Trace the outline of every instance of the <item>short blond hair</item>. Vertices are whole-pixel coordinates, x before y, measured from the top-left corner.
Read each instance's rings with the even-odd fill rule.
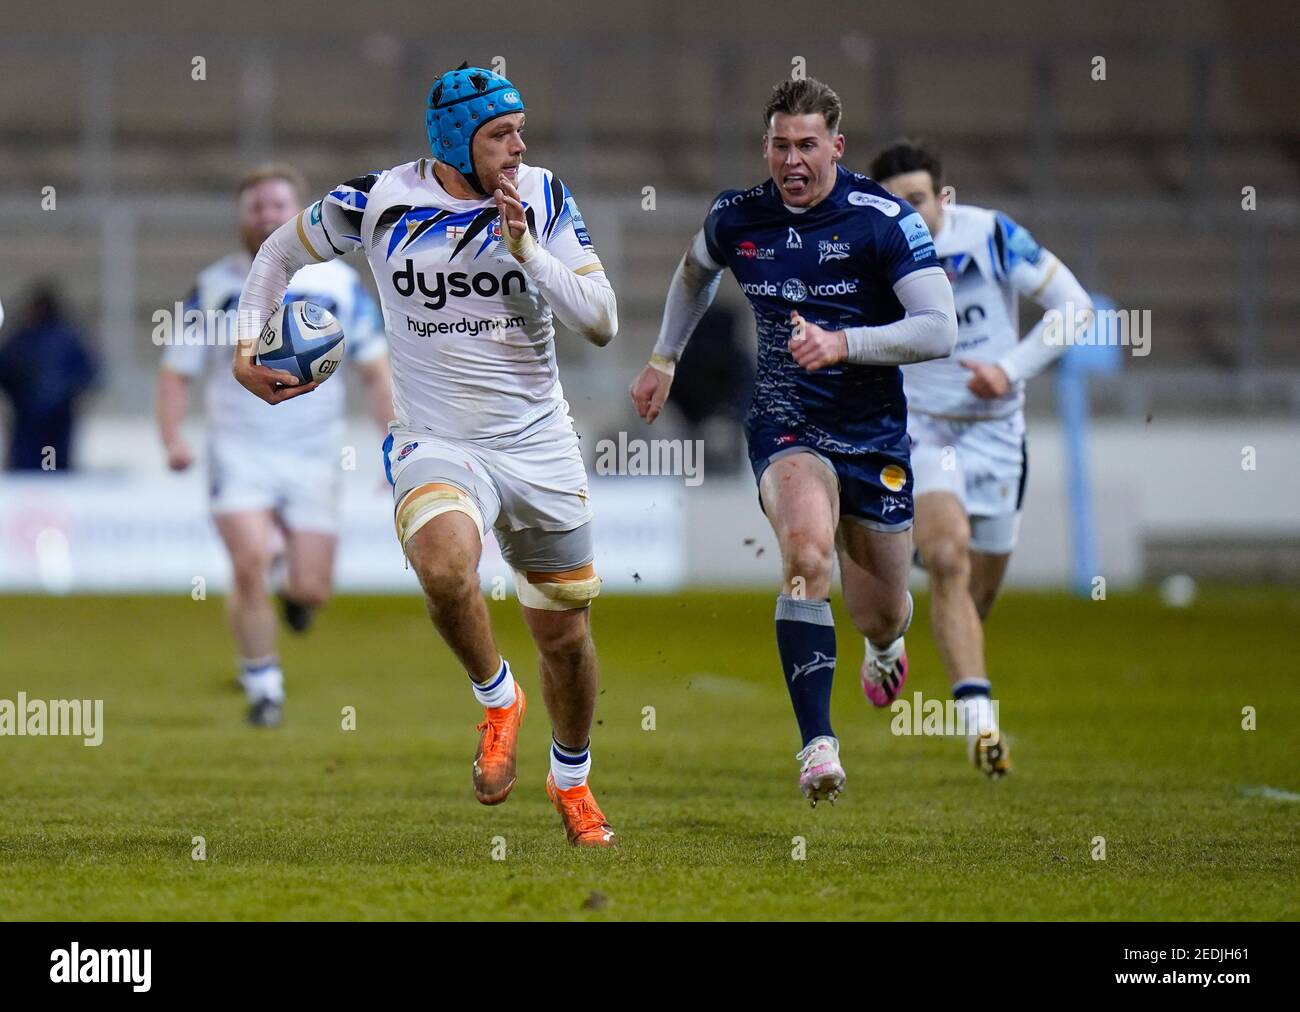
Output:
[[[304,175],[295,167],[287,163],[277,162],[268,162],[257,166],[245,173],[239,180],[237,194],[241,196],[247,190],[263,182],[274,180],[284,180],[292,186],[300,200],[308,191],[308,184]]]
[[[772,117],[778,113],[788,115],[821,114],[831,135],[837,134],[842,114],[842,103],[836,92],[824,83],[812,78],[786,80],[777,85],[773,90],[764,108],[764,128],[770,128]]]

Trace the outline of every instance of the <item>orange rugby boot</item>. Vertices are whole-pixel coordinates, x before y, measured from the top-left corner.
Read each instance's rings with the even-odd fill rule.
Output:
[[[562,790],[557,787],[552,774],[548,774],[546,785],[547,794],[560,815],[570,844],[574,846],[607,847],[616,845],[618,841],[613,829],[608,823],[589,788],[586,784],[570,789]]]
[[[485,708],[485,720],[476,726],[480,736],[479,746],[473,761],[473,785],[477,800],[484,805],[496,805],[505,801],[516,783],[516,755],[517,737],[526,709],[526,697],[517,680],[515,684],[516,699],[511,707]]]

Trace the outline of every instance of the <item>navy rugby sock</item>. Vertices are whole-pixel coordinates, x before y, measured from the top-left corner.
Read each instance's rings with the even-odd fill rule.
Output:
[[[783,594],[778,597],[775,616],[776,638],[787,685],[804,745],[819,735],[834,736],[830,720],[830,701],[836,656],[835,630],[829,601],[800,600]]]

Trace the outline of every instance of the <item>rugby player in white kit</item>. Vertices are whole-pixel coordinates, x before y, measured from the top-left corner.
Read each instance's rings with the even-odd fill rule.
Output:
[[[588,613],[601,584],[594,569],[587,477],[557,372],[553,318],[600,347],[617,332],[616,301],[577,206],[564,184],[550,171],[523,163],[524,103],[516,87],[497,73],[464,65],[439,77],[429,93],[426,122],[433,159],[423,158],[341,184],[267,239],[242,293],[235,375],[250,390],[272,403],[311,391],[316,384],[294,386],[292,377],[252,363],[252,342],[300,266],[363,250],[378,284],[392,360],[395,419],[384,445],[384,463],[394,490],[396,534],[423,587],[430,618],[465,668],[475,697],[486,710],[473,767],[474,795],[487,806],[504,802],[516,783],[516,738],[526,707],[524,692],[496,645],[476,573],[484,537],[493,530],[514,579],[526,623],[538,647],[540,684],[553,732],[546,789],[573,845],[610,846],[616,837],[588,787],[590,732],[597,690],[597,669]]]
[[[979,770],[996,779],[1011,770],[1010,749],[996,718],[986,666],[982,623],[992,608],[1017,537],[1027,470],[1024,409],[1024,381],[1038,374],[1067,348],[1067,340],[1055,340],[1050,325],[1067,319],[1084,326],[1092,321],[1092,301],[1068,268],[1008,216],[995,210],[940,201],[941,167],[937,156],[921,147],[903,142],[884,150],[872,163],[871,175],[887,189],[909,202],[925,219],[954,292],[959,336],[952,356],[903,366],[915,487],[915,545],[930,580],[932,625],[939,651],[961,710],[970,756]],[[1018,298],[1032,298],[1048,312],[1021,340],[1018,327]]]
[[[278,590],[288,626],[301,633],[331,592],[337,533],[346,385],[337,381],[319,396],[278,411],[253,397],[236,383],[226,365],[239,296],[252,261],[264,239],[301,210],[305,182],[295,167],[268,163],[245,174],[238,186],[241,249],[202,269],[163,352],[156,397],[156,419],[170,469],[183,472],[196,458],[181,432],[192,381],[206,375],[206,451],[211,511],[232,565],[232,586],[226,607],[239,656],[240,682],[249,701],[248,723],[261,728],[279,724],[284,700],[284,680],[277,650],[275,616],[267,586],[274,559],[284,560],[284,585]],[[319,304],[339,318],[347,338],[344,372],[359,376],[370,413],[382,429],[392,412],[385,341],[379,312],[354,269],[339,262],[312,266],[295,277],[287,297]]]

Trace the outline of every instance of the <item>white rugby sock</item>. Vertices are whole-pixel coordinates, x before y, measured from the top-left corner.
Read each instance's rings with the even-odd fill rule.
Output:
[[[576,751],[561,745],[553,738],[550,756],[551,773],[558,789],[565,790],[580,786],[586,783],[591,767],[589,744]]]
[[[498,672],[485,683],[481,684],[470,679],[475,697],[484,708],[507,708],[513,705],[516,699],[515,680],[507,662],[503,658]]]
[[[991,683],[986,679],[965,679],[955,685],[953,690],[962,719],[965,732],[968,737],[977,737],[983,730],[997,730],[997,721],[991,698]]]
[[[269,699],[277,704],[283,703],[285,697],[282,671],[276,657],[270,656],[265,658],[251,659],[240,659],[241,669],[240,681],[250,702],[257,702],[264,699]]]

